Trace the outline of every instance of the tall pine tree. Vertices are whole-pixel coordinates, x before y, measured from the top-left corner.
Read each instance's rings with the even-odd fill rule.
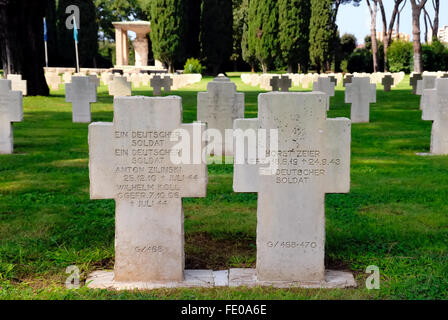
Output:
[[[279,12],[279,36],[280,48],[285,62],[288,66],[288,72],[291,73],[296,72],[299,63],[302,71],[306,71],[309,63],[309,30],[311,14],[311,5],[309,0],[278,0]]]
[[[151,19],[151,33],[150,33],[154,58],[159,60],[168,65],[169,72],[174,72],[175,63],[184,56],[184,48],[182,38],[184,34],[185,22],[183,0],[152,0],[150,13]]]
[[[263,73],[267,72],[274,59],[279,53],[278,28],[278,5],[277,0],[251,0],[249,7],[249,18],[248,43],[249,51],[254,51],[256,57],[262,65]]]
[[[328,71],[331,67],[331,53],[332,55],[331,45],[334,38],[334,32],[332,28],[332,0],[311,0],[310,38],[310,54],[311,62],[317,67],[318,71]]]
[[[200,37],[202,58],[205,63],[207,70],[215,75],[222,70],[223,64],[228,61],[232,53],[233,37],[232,38],[233,24],[232,2],[228,0],[206,0],[202,2],[201,19],[201,33]]]

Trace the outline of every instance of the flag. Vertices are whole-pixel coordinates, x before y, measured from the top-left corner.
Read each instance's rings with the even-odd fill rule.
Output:
[[[47,35],[47,29],[46,18],[44,18],[44,40],[46,43],[48,38]]]
[[[76,19],[75,17],[73,18],[74,24],[74,39],[77,44],[78,42],[78,31],[76,23]]]

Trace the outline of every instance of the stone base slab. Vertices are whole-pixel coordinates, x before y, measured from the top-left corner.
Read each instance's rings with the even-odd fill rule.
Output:
[[[128,290],[147,290],[167,288],[192,288],[237,287],[244,286],[248,287],[265,286],[280,288],[343,288],[356,287],[356,282],[352,273],[349,272],[326,270],[326,281],[308,282],[267,281],[257,281],[256,269],[231,269],[222,271],[200,270],[185,270],[184,274],[185,280],[181,282],[120,282],[114,281],[114,275],[113,271],[97,271],[90,274],[86,281],[87,287],[93,289]]]
[[[326,270],[325,281],[305,281],[301,282],[291,281],[258,281],[257,276],[256,269],[230,269],[229,274],[229,287],[235,287],[244,286],[248,287],[263,286],[278,288],[320,288],[324,289],[356,287],[356,282],[352,273],[350,272]]]
[[[114,271],[97,271],[90,274],[86,281],[87,288],[98,289],[129,290],[146,290],[166,288],[186,288],[199,287],[210,288],[215,287],[215,282],[219,282],[222,277],[222,272],[214,272],[210,270],[185,270],[184,275],[185,279],[181,282],[120,282],[114,281]],[[214,280],[218,278],[218,281]]]

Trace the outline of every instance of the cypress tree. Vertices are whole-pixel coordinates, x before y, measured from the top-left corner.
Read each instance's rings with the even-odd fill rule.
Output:
[[[233,38],[232,34],[233,28],[233,21],[232,2],[228,0],[206,0],[202,2],[201,19],[201,33],[200,37],[202,57],[208,70],[214,74],[216,74],[220,71],[222,71],[223,63],[228,61],[232,53]]]
[[[174,72],[174,64],[184,56],[184,48],[182,44],[182,38],[184,34],[184,6],[182,0],[152,0],[151,5],[150,13],[151,19],[151,31],[150,35],[151,39],[154,58],[159,60],[168,65],[169,72]]]
[[[306,71],[309,63],[309,30],[311,14],[311,5],[309,0],[278,0],[279,12],[279,37],[280,47],[284,61],[288,66],[288,73],[297,72],[297,65],[300,64],[302,70]]]
[[[66,29],[66,21],[69,16],[65,11],[69,5],[75,5],[79,7],[80,11],[80,28],[78,33],[79,45],[78,43],[80,66],[83,67],[96,67],[96,59],[98,51],[98,26],[96,18],[96,11],[92,0],[59,0],[57,6],[57,21],[59,57],[61,66],[70,66],[72,67],[76,65],[76,59],[73,35],[73,30]]]
[[[258,59],[262,66],[263,72],[266,73],[270,65],[279,52],[278,31],[278,4],[276,0],[251,0],[249,8],[249,30],[248,34],[249,38],[249,51],[254,50],[256,58]]]
[[[334,38],[334,33],[331,27],[332,5],[332,0],[311,0],[310,38],[310,54],[311,62],[317,67],[318,71],[330,70],[331,52],[332,54],[331,45]]]
[[[242,56],[243,60],[251,66],[252,72],[254,72],[257,61],[255,53],[255,42],[256,36],[255,21],[257,4],[259,0],[244,0],[247,4],[247,11],[245,15],[243,29],[242,39],[241,43],[242,51]]]

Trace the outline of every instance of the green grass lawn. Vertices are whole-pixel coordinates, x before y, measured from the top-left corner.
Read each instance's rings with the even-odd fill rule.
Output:
[[[279,289],[265,288],[155,290],[150,292],[118,292],[85,289],[65,290],[66,266],[77,265],[81,270],[82,281],[93,270],[113,269],[114,260],[114,200],[89,200],[87,124],[74,124],[71,120],[71,104],[65,103],[64,90],[54,91],[50,97],[24,97],[24,121],[15,125],[15,154],[0,156],[0,299],[413,299],[448,299],[448,157],[437,156],[423,157],[415,154],[429,151],[431,123],[422,121],[418,96],[412,96],[407,77],[399,87],[388,93],[378,87],[377,102],[371,106],[371,124],[353,124],[352,140],[351,190],[349,194],[331,194],[326,196],[326,264],[328,268],[353,271],[358,284],[356,289],[332,290]],[[237,194],[232,191],[232,165],[209,165],[208,196],[202,199],[184,199],[187,268],[224,269],[234,267],[254,267],[256,259],[256,194]],[[209,77],[199,83],[172,94],[182,96],[185,122],[195,121],[197,91],[205,91]],[[100,86],[98,100],[92,109],[92,121],[113,121],[112,98],[108,96],[106,86]],[[231,78],[246,95],[246,118],[257,117],[257,96],[261,90],[242,84],[238,73],[233,73]],[[344,90],[338,86],[328,117],[350,116],[350,106],[344,103]],[[365,286],[365,268],[370,265],[379,266],[381,274],[381,289],[368,291]],[[149,88],[135,89],[133,95],[151,95]]]

